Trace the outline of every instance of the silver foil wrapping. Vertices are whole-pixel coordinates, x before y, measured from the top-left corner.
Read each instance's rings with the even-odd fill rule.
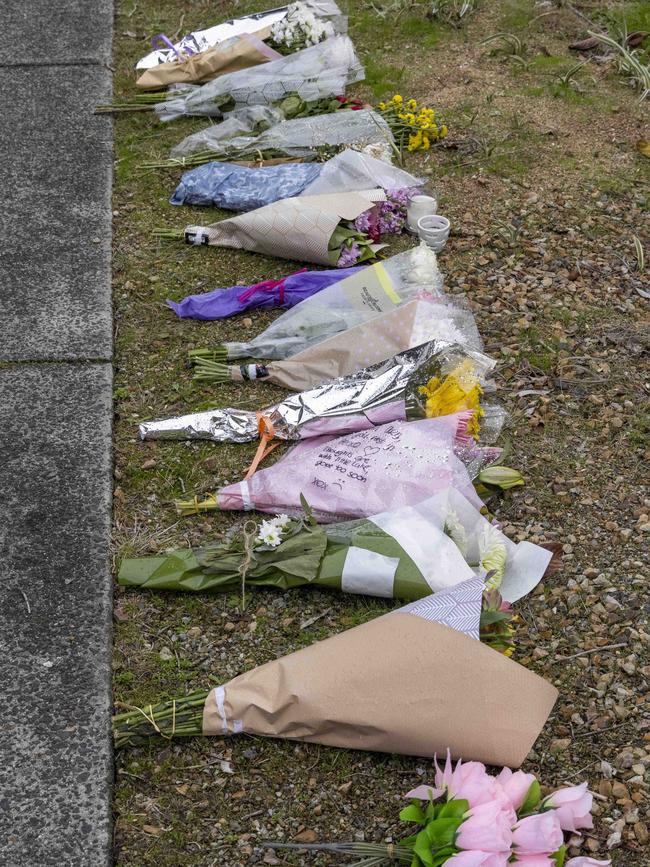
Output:
[[[357,373],[326,382],[315,388],[294,394],[258,413],[230,408],[210,410],[141,424],[139,430],[142,439],[199,440],[241,443],[258,439],[258,415],[264,416],[272,425],[277,439],[297,440],[307,436],[350,432],[350,417],[365,416],[383,407],[387,410],[372,423],[385,423],[405,416],[404,397],[408,383],[417,371],[436,356],[441,356],[448,352],[459,352],[477,359],[489,371],[495,363],[479,352],[452,344],[434,340],[420,345],[367,368]],[[341,420],[340,427],[336,425],[335,419]]]

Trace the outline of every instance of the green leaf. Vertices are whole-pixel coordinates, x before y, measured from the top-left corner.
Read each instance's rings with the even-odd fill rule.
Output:
[[[436,818],[437,812],[437,806],[430,801],[427,805],[425,812],[426,822],[430,821]]]
[[[481,626],[485,626],[511,619],[512,617],[512,612],[506,611],[501,611],[485,610],[481,612],[480,619]]]
[[[518,812],[518,816],[521,817],[533,812],[537,807],[541,799],[541,790],[540,785],[537,780],[534,780],[529,789],[522,805]]]
[[[555,852],[551,856],[554,860],[557,867],[563,867],[566,858],[567,848],[564,844]]]
[[[447,860],[459,851],[454,846],[450,846],[439,850],[435,852],[434,859],[434,863],[435,867],[440,867],[447,862]]]
[[[435,867],[428,834],[426,828],[417,835],[417,839],[414,848],[414,852],[426,867]]]
[[[438,813],[438,818],[447,818],[458,819],[463,817],[469,809],[469,801],[462,799],[454,799],[445,803],[440,809]]]
[[[424,824],[426,820],[425,815],[418,803],[413,803],[400,811],[399,816],[400,819],[405,822],[415,822],[419,824]]]
[[[302,493],[300,493],[300,501],[305,517],[305,521],[311,526],[317,526],[317,522],[313,515],[313,511],[311,507]]]
[[[462,822],[462,818],[437,818],[426,826],[423,833],[427,833],[430,847],[436,849],[453,844],[456,834],[458,828]]]

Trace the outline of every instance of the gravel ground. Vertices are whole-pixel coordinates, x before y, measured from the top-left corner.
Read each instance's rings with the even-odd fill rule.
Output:
[[[441,261],[448,291],[468,296],[489,353],[499,359],[499,396],[511,415],[503,440],[512,448],[507,462],[521,470],[528,484],[502,500],[495,511],[511,537],[554,545],[562,564],[521,605],[515,658],[559,686],[560,701],[525,765],[549,788],[586,779],[595,793],[596,828],[570,851],[613,859],[615,867],[643,867],[647,860],[650,747],[647,554],[650,537],[650,493],[647,486],[650,377],[647,304],[648,272],[639,273],[633,239],[637,235],[650,255],[647,228],[648,161],[634,147],[638,139],[650,139],[644,108],[610,66],[592,61],[577,74],[577,89],[558,87],[557,75],[575,63],[566,46],[585,34],[583,21],[566,9],[513,0],[483,5],[461,30],[445,29],[416,11],[379,21],[359,2],[350,3],[351,31],[368,70],[368,82],[356,92],[368,99],[398,90],[443,110],[451,129],[447,146],[406,164],[428,176],[454,229]],[[204,124],[193,119],[163,126],[148,115],[116,120],[115,251],[116,385],[115,560],[216,537],[238,518],[230,515],[179,521],[171,509],[171,500],[241,478],[255,447],[137,442],[137,421],[213,405],[264,406],[269,386],[193,386],[185,361],[187,347],[253,336],[273,318],[272,312],[210,324],[177,321],[162,302],[204,288],[259,280],[291,271],[293,265],[233,251],[195,249],[152,241],[151,228],[210,221],[166,204],[178,176],[175,172],[142,173],[137,167]],[[404,833],[396,819],[402,793],[432,774],[429,761],[246,738],[153,745],[117,755],[115,858],[119,866],[170,865],[326,864],[325,856],[271,854],[260,847],[263,840],[388,840]],[[116,590],[115,699],[140,704],[210,686],[250,667],[376,616],[393,603],[312,591],[256,592],[244,613],[232,597],[178,597]],[[181,31],[257,7],[253,5],[126,1],[119,11],[115,62],[117,95],[132,92],[130,69],[152,33]],[[525,63],[490,54],[479,40],[499,31],[516,32],[525,43]],[[628,15],[631,29],[642,29],[642,5],[601,4],[581,11]]]

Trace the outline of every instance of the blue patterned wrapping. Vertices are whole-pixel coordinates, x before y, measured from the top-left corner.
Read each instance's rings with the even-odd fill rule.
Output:
[[[170,201],[174,205],[188,205],[209,206],[236,211],[250,211],[282,199],[296,196],[319,176],[322,165],[315,163],[290,163],[258,168],[250,168],[223,162],[216,161],[202,165],[183,174],[181,180]]]

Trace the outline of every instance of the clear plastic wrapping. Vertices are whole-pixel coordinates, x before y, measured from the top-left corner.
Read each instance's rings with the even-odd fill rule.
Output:
[[[224,75],[182,96],[169,98],[165,101],[156,105],[155,109],[160,119],[166,121],[185,115],[200,116],[221,116],[220,105],[230,98],[237,105],[270,105],[295,92],[304,101],[314,101],[343,94],[347,86],[364,78],[364,71],[348,36],[336,36],[275,61]]]
[[[382,262],[364,269],[330,286],[282,314],[263,332],[247,343],[230,342],[225,344],[229,359],[252,357],[271,359],[284,359],[322,341],[328,337],[361,323],[425,293],[434,296],[442,295],[443,282],[435,254],[424,244],[386,259]]]
[[[394,140],[388,124],[381,115],[370,109],[355,111],[340,111],[316,116],[283,120],[283,115],[278,109],[265,106],[250,106],[234,110],[227,115],[224,121],[188,136],[171,150],[170,155],[174,160],[205,151],[214,151],[214,159],[224,159],[269,152],[297,158],[315,158],[314,148],[326,146],[335,147],[345,145],[392,145]],[[260,133],[253,133],[261,122],[269,127]],[[248,129],[238,135],[238,129],[248,126]]]

